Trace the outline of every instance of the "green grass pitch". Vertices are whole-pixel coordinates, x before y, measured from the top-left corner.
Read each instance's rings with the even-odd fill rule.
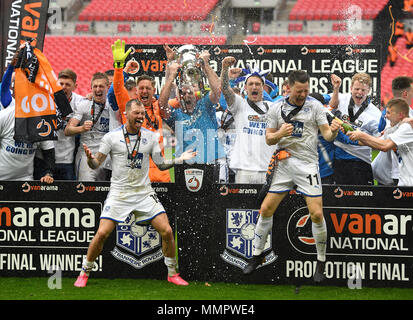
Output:
[[[0,300],[409,300],[413,299],[413,289],[407,288],[372,288],[350,289],[346,287],[320,286],[301,286],[297,294],[295,286],[289,285],[252,285],[228,283],[216,283],[190,282],[189,286],[176,286],[164,280],[122,279],[112,279],[90,278],[86,288],[77,288],[73,286],[75,278],[62,278],[60,284],[58,281],[50,282],[48,278],[19,278],[5,277],[0,279]],[[49,289],[50,284],[57,289]]]

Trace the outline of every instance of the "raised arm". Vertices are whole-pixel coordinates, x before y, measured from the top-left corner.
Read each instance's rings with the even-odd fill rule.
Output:
[[[159,98],[159,107],[165,111],[169,111],[170,108],[168,103],[171,91],[175,86],[174,81],[177,75],[180,65],[176,62],[170,62],[167,66],[166,71],[167,77],[164,85],[161,90]],[[164,112],[165,116],[164,119],[168,119],[170,115],[170,112]]]
[[[221,80],[221,86],[222,92],[224,96],[228,106],[230,106],[234,104],[235,98],[235,94],[230,85],[229,80],[228,71],[231,66],[235,64],[236,61],[234,57],[228,56],[229,57],[225,57],[222,61]]]
[[[330,79],[331,77],[331,82],[333,86],[333,92],[330,99],[329,106],[334,109],[338,107],[339,101],[339,91],[341,84],[342,81],[341,78],[334,74],[331,74]]]
[[[219,100],[221,92],[221,81],[217,74],[216,73],[211,67],[209,63],[210,55],[209,51],[204,51],[200,54],[199,58],[203,60],[203,65],[202,67],[207,78],[211,89],[209,96],[210,99],[213,104],[215,104],[219,102]]]
[[[83,132],[90,131],[92,127],[93,123],[91,120],[88,120],[84,121],[83,125],[79,127],[80,120],[76,119],[77,118],[72,117],[69,121],[64,131],[65,136],[71,136],[83,133]]]
[[[293,131],[293,125],[289,123],[283,123],[279,129],[271,128],[267,128],[266,131],[266,137],[265,137],[267,146],[268,145],[275,145],[282,139],[280,138],[286,137],[291,135]]]

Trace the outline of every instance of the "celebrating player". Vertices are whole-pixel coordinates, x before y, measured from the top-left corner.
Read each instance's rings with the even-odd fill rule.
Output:
[[[386,110],[386,118],[390,121],[390,126],[385,131],[383,137],[373,137],[364,132],[357,130],[348,134],[352,140],[357,140],[362,143],[362,144],[381,151],[395,153],[397,157],[399,166],[400,178],[399,176],[398,186],[413,186],[413,129],[408,123],[404,123],[404,119],[408,118],[410,108],[407,102],[403,99],[397,98],[393,98],[388,102]]]
[[[160,170],[166,170],[172,167],[178,161],[188,160],[195,157],[196,153],[191,151],[184,152],[180,157],[174,160],[167,160],[163,158],[156,133],[141,127],[145,117],[145,108],[139,100],[133,99],[126,104],[126,124],[106,134],[102,139],[98,152],[94,156],[87,146],[83,145],[89,167],[96,170],[104,161],[109,153],[112,159],[113,167],[110,190],[104,205],[98,230],[91,242],[80,274],[74,285],[78,287],[85,287],[95,260],[103,248],[104,243],[118,222],[124,222],[132,212],[136,217],[136,223],[149,222],[161,234],[164,261],[168,269],[168,281],[178,285],[188,285],[176,272],[175,246],[173,234],[164,208],[160,202],[151,186],[149,178],[149,157],[150,155]]]
[[[326,258],[326,248],[327,232],[322,207],[322,187],[319,173],[317,147],[318,129],[327,141],[332,141],[337,136],[340,124],[334,119],[329,127],[324,108],[318,100],[308,96],[309,90],[309,75],[304,71],[299,70],[289,73],[288,84],[290,88],[290,95],[276,104],[268,113],[268,126],[266,132],[266,141],[269,146],[278,144],[278,148],[283,151],[278,153],[277,168],[274,172],[269,190],[261,205],[259,218],[256,226],[253,244],[253,256],[244,270],[244,275],[252,272],[262,263],[265,258],[263,250],[269,233],[272,229],[273,215],[286,194],[296,186],[296,191],[304,195],[312,222],[312,232],[316,243],[317,255],[317,265],[314,280],[318,283],[325,278],[324,269]]]
[[[235,94],[229,84],[228,69],[237,62],[234,57],[229,56],[222,59],[222,69],[221,73],[222,91],[228,106],[228,110],[232,113],[237,134],[231,157],[230,168],[236,170],[235,183],[246,183],[257,184],[264,183],[268,164],[275,149],[274,146],[265,144],[264,138],[266,123],[266,116],[268,112],[273,106],[272,102],[263,101],[263,94],[265,82],[265,78],[257,69],[246,76],[245,83],[245,90],[248,96],[247,99]]]

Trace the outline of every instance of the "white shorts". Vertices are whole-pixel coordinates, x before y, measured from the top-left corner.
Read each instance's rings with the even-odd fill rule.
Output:
[[[132,194],[126,198],[124,197],[121,199],[115,192],[109,193],[104,205],[103,210],[99,219],[109,219],[118,222],[124,222],[132,212],[136,218],[136,223],[148,223],[159,214],[165,213],[165,209],[157,197],[156,193],[154,191],[144,194]]]
[[[320,177],[318,163],[308,163],[293,157],[292,157],[279,161],[273,177],[272,183],[268,192],[279,193],[287,192],[296,188],[297,192],[307,196],[314,197],[322,196],[322,190],[321,179]]]

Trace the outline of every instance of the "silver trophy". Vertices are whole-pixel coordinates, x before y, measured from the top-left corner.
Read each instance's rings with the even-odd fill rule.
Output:
[[[178,85],[180,89],[185,85],[189,85],[193,86],[197,85],[199,86],[202,81],[203,74],[201,70],[202,60],[198,58],[199,54],[199,50],[195,46],[191,45],[184,45],[179,47],[177,51],[178,56],[177,61],[181,66],[181,71],[178,78],[179,82]]]

